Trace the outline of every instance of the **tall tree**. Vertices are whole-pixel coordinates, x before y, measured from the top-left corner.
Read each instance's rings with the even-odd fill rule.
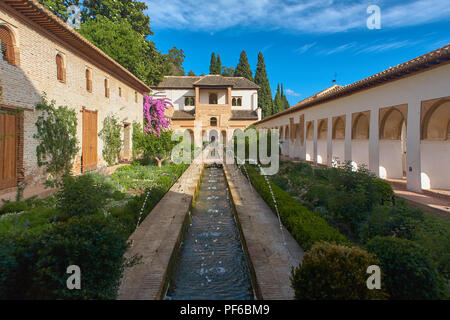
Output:
[[[211,74],[215,74],[217,62],[217,59],[215,54],[214,51],[211,55],[211,58],[209,72]]]
[[[170,49],[167,55],[165,55],[166,63],[166,70],[165,75],[169,75],[184,76],[185,72],[183,66],[182,67],[184,60],[185,57],[184,52],[182,49],[177,49],[176,47],[172,47],[174,48]]]
[[[191,69],[188,73],[188,76],[196,76],[196,75]]]
[[[222,70],[222,64],[220,56],[220,54],[218,54],[217,57],[217,59],[215,67],[214,74],[219,75],[221,74]]]
[[[263,54],[260,51],[258,54],[258,61],[257,68],[255,74],[255,82],[260,88],[258,94],[258,105],[262,110],[263,117],[271,116],[273,106],[272,93],[266,70],[266,68]]]
[[[244,49],[241,53],[240,57],[239,62],[235,70],[235,77],[243,77],[248,79],[249,80],[253,81],[253,74],[251,70],[245,50]]]
[[[282,106],[282,110],[285,110],[290,108],[290,105],[287,99],[287,97],[284,92],[283,84],[281,84],[281,96]]]
[[[273,106],[272,114],[275,114],[281,112],[283,109],[283,104],[281,94],[280,84],[278,84],[277,91],[274,99]]]

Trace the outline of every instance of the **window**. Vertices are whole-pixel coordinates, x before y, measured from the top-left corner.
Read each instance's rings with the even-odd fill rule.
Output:
[[[209,96],[209,104],[218,104],[218,98],[216,93],[211,93]]]
[[[119,87],[119,97],[122,97],[122,89],[123,88]]]
[[[86,69],[86,90],[91,93],[92,91],[92,74],[90,69]]]
[[[193,97],[185,97],[185,106],[195,106],[195,98]]]
[[[12,65],[18,65],[18,58],[19,56],[17,50],[19,50],[15,47],[14,40],[12,33],[9,29],[4,26],[0,26],[0,45],[1,55],[3,59],[3,60]]]
[[[136,91],[135,92],[135,103],[139,102],[138,101],[138,95]]]
[[[217,125],[217,119],[216,117],[212,117],[210,120],[210,126],[212,127],[216,127]]]
[[[105,97],[108,98],[110,97],[110,92],[109,83],[108,79],[106,79],[104,80],[105,92]]]
[[[233,97],[232,100],[232,106],[242,106],[242,97]]]
[[[66,71],[64,65],[64,61],[62,55],[58,53],[56,56],[57,75],[57,80],[63,83],[67,82],[66,81]]]

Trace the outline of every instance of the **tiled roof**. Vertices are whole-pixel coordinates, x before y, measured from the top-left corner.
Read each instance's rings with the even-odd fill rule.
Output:
[[[381,85],[425,71],[429,69],[438,67],[450,63],[450,44],[443,47],[406,62],[351,84],[343,87],[339,86],[327,89],[328,91],[308,101],[304,100],[292,107],[279,113],[266,118],[255,124],[260,124],[279,117],[288,114],[307,108],[359,92],[360,91]]]
[[[194,120],[195,118],[195,110],[186,111],[180,110],[176,110],[172,116],[171,119],[174,120]]]
[[[256,112],[257,111],[247,110],[232,110],[232,118],[231,116],[230,120],[258,120],[258,116]]]
[[[153,89],[192,89],[196,86],[231,86],[235,89],[252,89],[256,90],[260,87],[253,82],[245,78],[241,77],[224,77],[220,75],[207,75],[205,76],[165,76],[162,82],[161,82]]]
[[[22,14],[28,19],[53,34],[54,36],[87,55],[114,75],[129,83],[131,87],[145,93],[150,91],[150,88],[134,75],[82,36],[77,32],[71,28],[63,21],[42,5],[36,0],[1,0],[16,11]]]

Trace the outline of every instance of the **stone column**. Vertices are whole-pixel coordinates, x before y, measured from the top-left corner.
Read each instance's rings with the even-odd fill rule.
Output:
[[[420,150],[421,138],[420,131],[421,125],[421,102],[418,100],[408,102],[407,123],[407,150],[406,161],[407,189],[413,191],[418,192],[422,192],[421,183],[421,148]]]
[[[369,140],[369,168],[375,175],[379,177],[379,107],[375,107],[371,109],[370,114]]]
[[[328,126],[327,131],[327,166],[331,167],[332,165],[333,145],[332,146],[333,141],[332,137],[333,131],[332,132],[333,118],[331,117],[329,117],[327,121]]]
[[[345,134],[345,161],[352,161],[352,113],[347,113],[346,115]]]
[[[318,121],[316,120],[315,119],[313,123],[314,127],[314,135],[313,140],[314,138],[313,155],[313,159],[312,159],[315,164],[317,164],[318,146]]]

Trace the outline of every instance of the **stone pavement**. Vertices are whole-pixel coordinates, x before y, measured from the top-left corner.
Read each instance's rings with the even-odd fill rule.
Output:
[[[284,245],[277,216],[272,211],[235,165],[231,165],[224,165],[225,172],[236,209],[238,218],[244,235],[247,248],[255,271],[258,287],[257,289],[264,300],[290,300],[294,298],[294,292],[290,285],[291,267],[297,267],[302,259],[304,252],[287,230],[283,227],[283,233],[286,240],[286,245]]]
[[[193,163],[155,207],[142,223],[131,236],[129,240],[132,242],[132,246],[126,254],[127,258],[137,254],[142,256],[142,260],[140,264],[126,270],[120,286],[118,297],[119,300],[157,300],[162,298],[166,276],[170,260],[174,251],[179,243],[182,233],[183,226],[191,205],[202,171],[203,165]]]
[[[406,187],[406,181],[397,179],[387,179],[386,181],[390,183],[396,195],[404,199],[413,206],[418,207],[427,212],[431,212],[441,217],[450,217],[450,198],[447,192],[443,190],[438,191],[430,190],[424,190],[423,193],[419,193],[407,190]]]

